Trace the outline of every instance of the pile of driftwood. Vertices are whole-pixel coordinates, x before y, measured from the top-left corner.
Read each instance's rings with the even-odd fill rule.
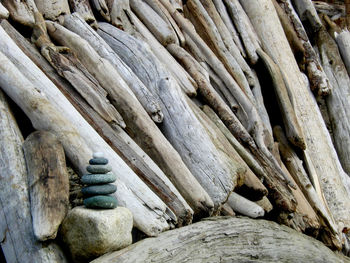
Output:
[[[102,150],[118,177],[116,196],[120,205],[129,208],[134,218],[134,227],[148,236],[156,236],[165,230],[190,224],[207,216],[240,214],[255,218],[264,217],[319,239],[331,248],[349,253],[350,205],[350,34],[337,20],[346,16],[344,4],[314,3],[310,0],[85,0],[2,0],[0,6],[0,88],[6,95],[0,92],[0,148],[1,180],[0,241],[12,232],[13,240],[2,246],[5,256],[25,253],[53,253],[56,258],[60,257],[53,243],[48,246],[32,240],[27,195],[25,160],[22,151],[23,138],[10,111],[8,102],[21,108],[35,129],[49,131],[59,139],[70,162],[79,175],[86,173],[85,167],[93,152]]]

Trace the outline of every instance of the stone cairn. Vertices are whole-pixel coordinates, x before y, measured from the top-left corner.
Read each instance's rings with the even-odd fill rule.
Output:
[[[80,181],[84,184],[88,185],[81,190],[84,196],[84,202],[85,207],[89,208],[93,208],[112,209],[117,207],[117,199],[113,196],[109,195],[117,191],[117,187],[111,183],[115,182],[116,177],[111,171],[112,169],[110,165],[108,165],[108,159],[104,158],[103,153],[99,152],[93,153],[93,159],[89,159],[89,164],[86,169],[90,174],[83,175]]]

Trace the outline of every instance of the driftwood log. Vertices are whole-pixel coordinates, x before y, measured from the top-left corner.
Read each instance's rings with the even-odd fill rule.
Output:
[[[0,166],[2,170],[0,180],[1,180],[0,189],[0,232],[1,248],[8,263],[35,262],[68,262],[65,258],[60,248],[55,243],[49,243],[44,245],[36,240],[33,234],[33,229],[30,210],[29,191],[27,181],[27,174],[24,156],[22,149],[23,138],[4,95],[0,90]]]
[[[41,241],[55,238],[59,227],[68,212],[69,200],[69,182],[64,151],[62,145],[52,133],[41,131],[37,131],[28,136],[24,142],[23,146],[28,172],[28,183],[31,207],[31,212],[33,223],[34,234],[37,239]]]
[[[0,3],[0,19],[7,19],[9,17],[9,13],[7,9]]]
[[[52,21],[61,20],[65,14],[70,14],[70,10],[68,2],[68,0],[35,0],[35,2],[39,12],[42,14],[45,19],[54,20]]]
[[[35,22],[34,16],[34,12],[38,10],[35,4],[34,0],[21,1],[15,0],[9,0],[7,1],[2,1],[2,3],[6,8],[9,12],[10,18],[19,23],[26,26],[33,26]]]
[[[217,217],[175,230],[169,231],[154,239],[146,239],[117,252],[110,253],[94,260],[93,263],[131,262],[194,262],[198,263],[207,262],[304,262],[332,262],[336,263],[346,262],[350,262],[350,260],[342,255],[333,252],[318,241],[284,226],[279,225],[273,222],[262,220],[243,218],[244,217],[233,218]]]

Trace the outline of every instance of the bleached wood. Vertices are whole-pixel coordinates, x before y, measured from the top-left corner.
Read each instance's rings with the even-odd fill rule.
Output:
[[[28,173],[28,183],[30,198],[31,212],[33,223],[34,235],[39,241],[43,241],[56,238],[57,232],[60,225],[68,212],[69,200],[69,178],[66,167],[66,163],[64,151],[62,145],[55,136],[51,133],[43,131],[38,131],[29,135],[26,139],[23,145],[24,154]]]
[[[255,201],[256,204],[263,208],[266,213],[268,213],[272,211],[273,207],[271,203],[267,197],[265,196],[263,196],[263,198],[257,201]]]
[[[226,5],[227,9],[234,24],[236,28],[239,33],[246,51],[249,59],[253,65],[258,61],[258,57],[256,53],[256,49],[260,47],[260,41],[256,34],[256,33],[252,25],[243,9],[238,0],[223,0]]]
[[[110,11],[111,23],[118,28],[128,32],[134,32],[135,30],[134,26],[133,25],[130,20],[129,14],[131,11],[130,7],[129,0],[115,0],[111,1],[113,2],[110,8]]]
[[[171,73],[178,82],[180,86],[188,96],[192,97],[196,96],[196,83],[182,67],[178,63],[169,53],[157,40],[145,26],[141,22],[136,16],[136,15],[131,12],[130,16],[133,23],[137,29],[138,32],[142,35],[149,45],[156,56]]]
[[[322,27],[322,23],[313,4],[314,3],[310,0],[292,0],[293,3],[298,14],[302,22],[306,21],[310,24],[311,28],[309,28],[315,32],[316,32]]]
[[[7,19],[9,17],[9,13],[7,9],[4,7],[2,3],[0,3],[0,19]]]
[[[252,218],[263,217],[265,213],[264,209],[257,204],[245,198],[234,192],[232,192],[229,197],[227,201],[227,202],[234,211],[242,215],[247,216]]]
[[[67,14],[70,14],[70,10],[68,2],[68,0],[35,0],[35,2],[39,12],[43,15],[44,18],[49,20],[53,20],[53,21],[61,19],[62,18],[58,18],[61,17]]]
[[[164,19],[143,0],[130,0],[130,5],[133,11],[148,29],[156,38],[160,43],[165,46],[171,43],[176,43],[177,38],[175,33],[172,29],[171,25],[167,23]]]
[[[64,26],[84,39],[94,48],[101,57],[109,61],[118,71],[118,72],[125,81],[128,86],[133,92],[138,100],[142,105],[143,107],[155,122],[161,123],[163,119],[163,114],[160,107],[158,99],[151,94],[151,93],[128,66],[120,57],[89,25],[83,21],[81,17],[77,13],[65,17]]]
[[[331,250],[318,241],[289,228],[270,221],[240,217],[217,217],[215,218],[210,218],[186,227],[166,232],[154,239],[146,239],[136,243],[125,249],[105,255],[92,261],[92,263],[110,263],[119,262],[123,263],[130,262],[136,263],[150,261],[158,263],[169,261],[174,263],[189,262],[202,263],[221,262],[291,262],[295,263],[302,262],[324,262],[345,263],[350,262],[348,258]]]
[[[317,34],[316,41],[322,65],[326,73],[333,88],[332,93],[326,97],[326,101],[331,124],[332,124],[332,129],[334,141],[334,145],[337,151],[338,157],[346,173],[350,176],[350,166],[349,162],[350,154],[350,122],[349,118],[350,114],[350,79],[344,63],[347,63],[346,56],[342,61],[342,57],[344,58],[344,52],[339,53],[343,48],[338,49],[337,43],[341,43],[341,40],[335,41],[323,27]],[[345,35],[350,40],[349,32],[345,31],[340,34],[343,40]],[[349,182],[343,184],[350,186]],[[349,191],[350,196],[350,187],[348,187]]]
[[[34,127],[41,130],[47,130],[53,132],[59,139],[63,145],[66,153],[71,162],[78,168],[81,174],[86,173],[87,160],[91,158],[93,152],[103,150],[106,156],[109,160],[113,170],[117,175],[117,180],[115,183],[118,187],[118,191],[115,193],[120,205],[127,207],[132,211],[134,218],[134,225],[148,235],[154,236],[167,229],[168,229],[174,216],[166,206],[137,176],[97,133],[81,116],[58,89],[14,43],[1,27],[0,32],[2,41],[0,45],[1,52],[6,52],[6,55],[11,58],[11,61],[2,54],[1,82],[1,86],[7,93],[22,109],[31,120]],[[16,63],[17,67],[12,64]],[[26,96],[26,100],[22,99]]]
[[[89,0],[69,0],[69,3],[72,10],[72,12],[77,12],[88,24],[95,25],[96,21],[90,5]]]
[[[45,245],[35,240],[33,233],[33,229],[30,211],[29,194],[28,190],[26,166],[22,148],[23,138],[3,93],[0,89],[0,165],[2,170],[1,174],[0,195],[0,229],[1,247],[7,263],[24,263],[29,261],[42,263],[50,261],[63,263],[68,262],[65,258],[60,248],[56,245],[50,242]],[[1,52],[0,56],[3,57]]]
[[[110,11],[105,0],[91,0],[90,3],[92,8],[103,18],[108,22],[110,22]]]
[[[338,46],[343,62],[346,67],[348,74],[350,71],[350,54],[349,50],[350,46],[350,35],[349,31],[345,30],[342,30],[340,34],[336,34],[335,37],[336,42]]]
[[[108,61],[99,56],[95,50],[84,40],[74,33],[69,31],[57,24],[47,22],[48,31],[54,38],[75,51],[82,62],[87,68],[99,81],[113,99],[114,105],[122,115],[127,125],[127,130],[131,136],[150,156],[160,167],[170,179],[181,193],[185,199],[196,212],[202,212],[209,213],[213,206],[211,199],[199,184],[182,161],[180,156],[166,139],[144,110],[139,102],[134,97],[129,95],[127,86],[121,82],[117,72]]]
[[[9,11],[10,17],[10,18],[19,23],[26,26],[31,26],[33,25],[35,21],[34,16],[34,12],[38,10],[35,4],[34,0],[28,0],[24,1],[16,0],[5,0],[7,1],[2,1],[2,3],[7,10]]]
[[[262,41],[265,52],[279,65],[281,70],[284,74],[286,81],[292,89],[288,91],[292,100],[295,111],[303,131],[306,141],[306,153],[309,158],[310,166],[314,167],[321,184],[326,200],[338,226],[340,231],[350,224],[350,198],[344,187],[340,175],[344,174],[334,148],[329,134],[327,130],[314,97],[309,88],[307,83],[300,72],[283,31],[272,3],[266,0],[252,1],[250,0],[240,1],[251,20]]]

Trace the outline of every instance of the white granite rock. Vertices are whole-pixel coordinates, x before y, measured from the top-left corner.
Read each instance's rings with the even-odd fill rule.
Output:
[[[102,210],[89,209],[82,207],[76,207],[70,211],[62,224],[61,233],[63,240],[70,250],[74,262],[87,262],[105,253],[118,250],[132,244],[132,239],[131,232],[133,224],[133,220],[132,213],[126,208],[122,207],[118,207],[114,209]]]

